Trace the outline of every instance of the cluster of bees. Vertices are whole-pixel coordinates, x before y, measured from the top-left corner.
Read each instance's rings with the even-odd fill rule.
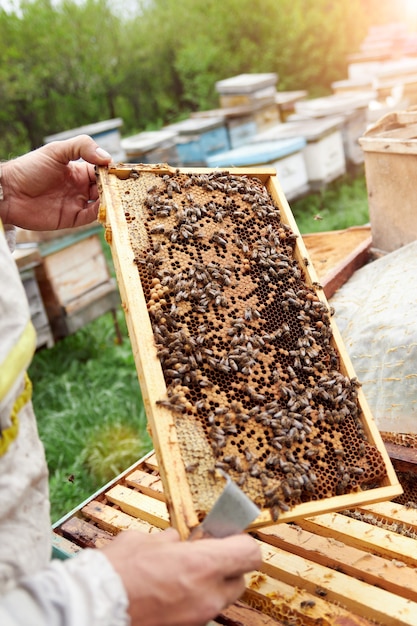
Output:
[[[338,354],[333,342],[329,307],[319,296],[320,285],[306,278],[308,260],[295,260],[296,234],[281,220],[280,211],[259,179],[217,171],[206,173],[142,174],[132,170],[132,178],[126,181],[132,188],[139,183],[145,190],[138,215],[146,230],[130,229],[130,236],[167,388],[167,396],[157,401],[174,413],[184,462],[198,509],[208,474],[219,468],[227,472],[260,508],[270,509],[273,519],[300,503],[378,486],[387,472],[380,453],[365,435],[358,397],[358,382],[341,373]],[[196,449],[188,428],[182,436],[181,424],[192,422],[204,433],[205,447]],[[136,224],[134,193],[126,193],[125,215],[129,223]]]

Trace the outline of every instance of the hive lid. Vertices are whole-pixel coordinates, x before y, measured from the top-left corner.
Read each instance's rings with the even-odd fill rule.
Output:
[[[261,103],[236,106],[232,107],[224,107],[216,109],[195,112],[191,114],[191,118],[201,119],[202,118],[212,118],[221,117],[227,120],[229,120],[251,116],[264,106],[262,102]]]
[[[164,130],[173,131],[179,135],[194,135],[210,131],[211,130],[223,126],[225,121],[223,116],[217,115],[219,116],[196,118],[190,118],[164,127]]]
[[[232,150],[208,157],[207,162],[210,167],[238,167],[269,163],[299,151],[305,147],[306,143],[305,139],[301,137],[280,139],[273,141],[266,141],[261,143],[244,145]]]
[[[275,73],[252,73],[254,74],[246,73],[215,82],[216,91],[220,94],[249,94],[273,86],[275,86],[278,80],[278,75]]]
[[[347,114],[357,109],[363,108],[367,108],[368,104],[374,98],[374,94],[371,90],[366,92],[358,93],[332,94],[332,95],[305,101],[296,102],[295,107],[296,113],[307,115],[311,117],[321,117],[326,115],[339,114]]]
[[[368,76],[357,76],[332,82],[331,86],[334,91],[343,90],[355,90],[356,93],[359,89],[365,92],[372,92],[375,98],[377,94],[374,88],[374,80]]]
[[[98,122],[71,129],[51,135],[45,137],[44,139],[45,143],[49,143],[53,141],[66,140],[81,134],[87,134],[93,136],[108,132],[121,127],[123,125],[123,121],[120,117]]]
[[[402,154],[417,154],[417,110],[409,109],[409,110],[390,113],[386,114],[365,132],[363,136],[359,138],[359,143],[363,150],[369,152],[397,153]]]
[[[291,138],[302,137],[308,142],[316,141],[322,137],[340,128],[344,122],[343,116],[329,116],[324,118],[307,119],[298,121],[292,121],[282,124],[278,124],[262,132],[257,134],[251,139],[251,143],[256,143],[282,139],[287,138]]]
[[[286,91],[282,92],[278,90],[275,95],[275,104],[282,105],[294,103],[296,101],[301,100],[306,98],[308,94],[307,90],[298,90],[294,91]]]
[[[123,148],[127,151],[132,150],[146,152],[154,149],[169,141],[174,141],[177,133],[173,131],[165,130],[153,131],[142,132],[123,139],[121,142]]]

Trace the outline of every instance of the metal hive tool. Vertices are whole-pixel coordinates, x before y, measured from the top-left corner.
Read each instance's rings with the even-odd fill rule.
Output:
[[[227,472],[261,510],[257,525],[390,498],[402,492],[345,351],[293,217],[273,170],[175,170],[167,166],[122,165],[98,170],[102,219],[112,250],[144,400],[173,524],[185,535],[205,517],[224,487],[222,472]]]

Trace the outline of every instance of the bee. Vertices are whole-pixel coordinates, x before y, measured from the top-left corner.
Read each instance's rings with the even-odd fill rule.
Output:
[[[197,468],[199,464],[198,462],[193,462],[195,463],[191,463],[185,466],[185,471],[188,473],[193,473]]]
[[[310,608],[314,607],[316,603],[315,602],[314,600],[305,600],[300,603],[300,607],[304,609],[305,608]]]
[[[163,234],[165,231],[165,227],[162,225],[157,225],[152,228],[151,227],[150,233],[153,234]]]
[[[168,400],[157,400],[156,403],[159,406],[161,406],[170,410],[174,412],[183,413],[184,413],[186,409],[185,404],[181,403],[175,403],[171,402]]]

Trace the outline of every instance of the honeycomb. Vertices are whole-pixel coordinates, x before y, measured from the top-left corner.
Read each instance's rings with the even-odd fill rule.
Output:
[[[203,173],[141,171],[133,167],[118,181],[121,207],[128,225],[129,238],[153,330],[154,340],[166,383],[166,395],[156,401],[174,416],[180,449],[195,508],[201,519],[213,503],[216,468],[225,471],[260,508],[269,510],[274,521],[298,504],[378,487],[386,476],[386,465],[377,447],[366,436],[358,394],[359,382],[343,373],[332,337],[331,312],[318,293],[321,287],[306,277],[307,260],[296,261],[296,235],[281,218],[280,210],[259,178],[213,170]]]
[[[393,499],[394,502],[417,509],[417,471],[401,471],[397,469],[396,473],[403,490],[403,493]],[[406,448],[417,449],[417,435],[412,433],[381,432],[381,435],[384,442],[390,442],[402,446]]]

